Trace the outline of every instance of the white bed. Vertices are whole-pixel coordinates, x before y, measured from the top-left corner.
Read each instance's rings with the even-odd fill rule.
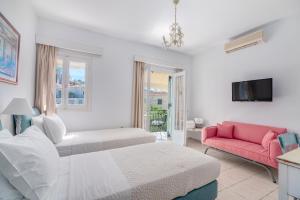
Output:
[[[134,200],[151,199],[168,200],[173,199],[179,196],[183,196],[194,189],[199,188],[217,179],[220,172],[220,163],[215,159],[199,152],[185,147],[178,146],[172,143],[167,142],[165,143],[156,143],[146,144],[104,151],[69,156],[60,158],[61,165],[60,176],[59,180],[51,193],[49,199],[64,200],[70,199],[75,200],[91,200],[89,199],[106,200]]]
[[[65,156],[93,152],[111,149],[141,144],[148,143],[152,143],[156,141],[156,136],[142,129],[136,128],[121,128],[117,129],[112,129],[96,130],[76,132],[71,132],[64,136],[63,141],[55,146],[61,156]]]

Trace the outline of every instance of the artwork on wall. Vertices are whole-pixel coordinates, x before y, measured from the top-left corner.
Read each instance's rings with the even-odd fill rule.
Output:
[[[0,81],[13,84],[17,84],[18,80],[18,61],[19,55],[20,39],[20,35],[18,32],[6,18],[0,12]]]

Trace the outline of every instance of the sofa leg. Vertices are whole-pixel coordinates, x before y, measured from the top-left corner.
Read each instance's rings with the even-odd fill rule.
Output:
[[[204,152],[204,154],[208,154],[207,153],[210,148],[211,147],[207,147]]]
[[[266,166],[263,167],[268,171],[266,172],[270,175],[268,176],[271,176],[273,183],[277,183],[277,179],[276,178],[273,171],[272,170],[272,169]]]
[[[273,183],[277,183],[277,180],[273,171],[270,167],[267,166],[254,161],[250,161],[253,163],[264,168],[267,172],[268,174],[272,179],[272,181]],[[248,160],[247,158],[246,160]]]
[[[247,159],[231,153],[211,147],[207,147],[204,152],[204,154],[207,154],[208,150],[211,149],[212,149],[222,152],[233,155],[234,156],[239,157],[239,158],[248,162],[262,167],[266,170],[268,174],[272,179],[273,183],[277,183],[277,180],[273,171],[272,170],[272,169],[265,165],[252,160]]]

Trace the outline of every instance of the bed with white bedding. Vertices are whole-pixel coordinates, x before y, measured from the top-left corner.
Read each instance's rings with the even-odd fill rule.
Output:
[[[136,128],[119,128],[117,129],[111,129],[95,130],[76,132],[71,132],[64,136],[63,141],[57,144],[56,143],[56,147],[61,157],[62,156],[68,156],[70,155],[86,153],[99,151],[117,148],[140,144],[149,143],[155,142],[156,136],[142,129]]]
[[[220,163],[215,159],[192,149],[166,142],[164,143],[152,143],[104,151],[69,156],[60,158],[61,167],[59,180],[53,188],[50,199],[65,200],[89,200],[93,199],[102,200],[169,200],[186,195],[193,190],[203,187],[215,181],[219,175],[220,171]],[[201,196],[195,199],[215,199]],[[215,187],[213,193],[217,192]]]
[[[67,132],[67,129],[62,119],[56,114],[48,116],[42,114],[31,118],[31,125],[38,127],[55,145],[58,151],[60,156],[67,156],[72,155],[99,151],[123,147],[147,143],[151,143],[156,141],[156,136],[148,132],[143,129],[137,128],[118,128],[112,129],[92,130],[88,130],[76,132]]]

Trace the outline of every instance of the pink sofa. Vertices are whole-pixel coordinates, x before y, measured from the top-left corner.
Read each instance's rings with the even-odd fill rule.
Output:
[[[228,125],[233,125],[233,137],[232,139],[217,137],[217,126],[205,127],[202,132],[202,143],[210,147],[234,154],[252,161],[268,166],[275,168],[278,168],[278,164],[276,160],[276,157],[282,154],[281,149],[279,143],[277,139],[273,139],[267,149],[262,146],[262,142],[263,138],[269,130],[271,130],[278,135],[285,133],[288,130],[285,128],[279,128],[267,126],[251,124],[242,123],[236,122],[226,121],[221,124]]]

